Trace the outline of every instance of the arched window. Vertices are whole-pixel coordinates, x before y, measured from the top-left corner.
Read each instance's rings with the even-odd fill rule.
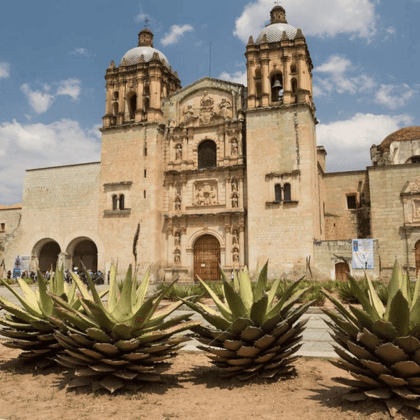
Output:
[[[271,77],[271,101],[274,102],[278,102],[282,100],[283,94],[283,84],[282,75],[281,73],[277,73]]]
[[[137,96],[138,95],[134,94],[130,97],[129,104],[129,116],[131,120],[135,119],[135,115],[137,107]]]
[[[420,163],[420,156],[413,156],[405,163],[418,164]]]
[[[119,208],[120,210],[124,210],[125,208],[125,197],[122,193],[119,198]]]
[[[117,102],[116,101],[113,105],[113,115],[116,116],[118,114],[119,110],[119,106]]]
[[[284,201],[286,202],[290,202],[291,200],[291,185],[289,183],[285,183],[287,184],[284,184]]]
[[[296,64],[293,63],[291,66],[291,73],[296,73],[297,69]]]
[[[119,97],[119,92],[117,91],[116,90],[113,94],[113,99],[118,99]]]
[[[144,91],[143,93],[146,97],[146,95],[150,95],[150,89],[149,85],[145,85],[144,87]]]
[[[280,202],[282,201],[282,195],[281,186],[280,184],[276,184],[275,187],[275,202],[279,203]]]
[[[210,140],[205,140],[199,145],[198,150],[198,169],[204,169],[213,168],[217,166],[217,147],[215,142]]]
[[[114,211],[118,209],[118,199],[117,195],[113,195],[112,198],[112,210],[114,210]]]

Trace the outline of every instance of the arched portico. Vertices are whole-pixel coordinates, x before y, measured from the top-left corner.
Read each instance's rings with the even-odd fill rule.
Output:
[[[82,236],[74,239],[69,243],[66,249],[66,253],[68,257],[71,262],[71,269],[74,269],[76,267],[80,270],[83,264],[88,270],[92,270],[94,272],[98,271],[98,249],[94,241],[88,237]]]
[[[41,272],[44,272],[51,269],[55,270],[58,262],[61,251],[60,246],[57,241],[51,238],[43,238],[37,242],[34,246],[32,250],[31,257],[31,269],[34,270],[38,268]]]

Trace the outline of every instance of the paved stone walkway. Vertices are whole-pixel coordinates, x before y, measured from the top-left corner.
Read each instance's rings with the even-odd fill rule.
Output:
[[[334,342],[329,333],[329,327],[325,324],[324,319],[329,319],[317,308],[310,308],[306,314],[302,316],[302,319],[309,319],[307,326],[303,334],[303,345],[297,354],[306,357],[312,357],[335,358],[337,356],[333,349],[332,345]],[[0,296],[4,297],[15,304],[20,304],[17,299],[6,287],[0,286]],[[182,349],[185,351],[200,351],[196,346],[200,344],[196,341],[192,340]],[[201,316],[195,313],[191,319],[200,320]],[[98,290],[102,290],[106,288],[106,284],[98,287]],[[176,311],[171,315],[174,316],[179,315],[182,311]],[[17,285],[16,290],[20,293],[20,289]],[[0,311],[0,316],[2,316],[2,311]]]

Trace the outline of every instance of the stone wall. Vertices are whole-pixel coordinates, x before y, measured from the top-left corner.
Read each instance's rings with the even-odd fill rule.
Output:
[[[0,208],[0,278],[4,277],[8,270],[12,271],[13,267],[13,260],[14,256],[19,255],[18,250],[16,247],[16,241],[19,236],[22,217],[22,208],[16,206],[8,207],[4,206],[4,208]]]

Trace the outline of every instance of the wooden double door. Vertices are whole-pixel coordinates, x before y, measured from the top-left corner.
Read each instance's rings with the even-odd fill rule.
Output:
[[[194,246],[194,281],[198,281],[197,276],[201,278],[204,281],[220,281],[220,264],[221,260],[220,253],[220,243],[213,235],[202,235],[196,242]]]

